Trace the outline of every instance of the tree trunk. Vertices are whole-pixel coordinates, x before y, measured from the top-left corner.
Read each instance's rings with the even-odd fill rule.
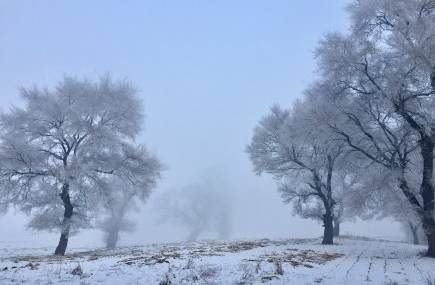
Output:
[[[412,234],[413,242],[413,244],[417,245],[421,242],[419,242],[418,230],[418,226],[415,226],[411,224],[410,223],[409,227]]]
[[[421,195],[423,199],[423,218],[422,220],[425,233],[428,240],[428,246],[427,257],[435,257],[435,231],[434,208],[434,197],[433,174],[433,166],[434,144],[431,138],[423,135],[420,142],[421,148],[421,153],[423,160],[423,175],[421,187]]]
[[[426,235],[428,242],[428,249],[426,255],[426,256],[431,257],[435,257],[435,234],[433,233],[431,234],[426,234]]]
[[[73,214],[73,206],[71,203],[69,193],[69,183],[65,182],[62,188],[62,191],[60,195],[64,208],[64,217],[62,223],[62,227],[60,239],[57,247],[55,251],[55,255],[64,255],[67,247],[70,230],[71,224],[71,218]]]
[[[333,221],[334,221],[333,230],[333,236],[335,237],[339,237],[340,235],[340,222],[338,218],[334,218]]]
[[[420,244],[419,240],[418,233],[413,231],[412,233],[413,237],[413,243],[414,245],[418,245]]]
[[[333,218],[331,210],[327,210],[325,214],[323,216],[323,220],[324,232],[322,244],[333,244],[333,235],[334,231],[333,222]]]
[[[325,214],[323,215],[324,229],[324,234],[322,244],[333,244],[334,229],[333,222],[334,217],[333,213],[334,205],[336,204],[332,197],[332,177],[333,173],[334,159],[328,154],[328,169],[326,189],[326,197],[322,198],[325,209]]]
[[[420,142],[421,149],[421,153],[423,160],[423,176],[421,188],[422,197],[423,197],[424,212],[423,223],[423,227],[426,237],[428,241],[427,257],[435,257],[435,231],[434,208],[434,197],[433,174],[433,168],[434,144],[431,137],[423,136]],[[435,67],[434,65],[431,75],[431,80],[432,90],[435,91]]]

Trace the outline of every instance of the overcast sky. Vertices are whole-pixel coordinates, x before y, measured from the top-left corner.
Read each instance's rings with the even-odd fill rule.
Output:
[[[273,103],[289,106],[315,77],[316,66],[313,54],[317,41],[328,31],[345,30],[348,21],[344,8],[348,1],[341,0],[269,1],[237,0],[109,1],[59,1],[12,1],[0,0],[0,104],[5,111],[13,104],[19,104],[17,87],[35,85],[52,87],[64,74],[94,78],[109,71],[113,78],[129,79],[139,90],[145,104],[146,120],[142,140],[154,151],[167,167],[161,182],[143,211],[135,216],[138,223],[138,233],[123,236],[122,243],[143,243],[182,239],[186,233],[175,227],[156,223],[153,213],[153,201],[160,192],[197,182],[201,174],[211,170],[225,173],[225,184],[232,196],[234,213],[233,238],[252,237],[281,237],[320,236],[323,228],[317,223],[292,217],[290,207],[283,204],[270,177],[257,177],[252,172],[252,167],[244,150],[251,138],[253,128]],[[0,219],[0,242],[27,241],[33,244],[55,244],[58,235],[44,235],[44,239],[24,230],[26,222],[24,216],[10,213]],[[344,232],[377,236],[400,235],[397,224],[389,222],[379,222],[369,225],[365,223],[347,223],[342,227]],[[90,242],[101,243],[100,236],[87,232],[71,239],[71,247]]]

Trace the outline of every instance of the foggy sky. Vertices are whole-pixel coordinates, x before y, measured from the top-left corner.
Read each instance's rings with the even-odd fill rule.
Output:
[[[254,126],[274,102],[288,106],[314,78],[316,68],[313,54],[317,41],[328,31],[345,30],[347,21],[344,8],[348,0],[273,1],[251,0],[202,1],[198,0],[168,1],[0,1],[0,106],[5,111],[13,104],[19,104],[17,86],[53,86],[64,74],[93,78],[110,71],[114,79],[127,78],[138,88],[145,104],[146,122],[141,138],[167,167],[162,180],[142,212],[134,216],[138,222],[136,234],[121,235],[121,244],[155,242],[182,239],[186,235],[182,229],[156,224],[153,212],[153,201],[158,193],[193,183],[208,169],[222,170],[227,176],[225,183],[229,188],[233,202],[233,238],[254,237],[284,238],[289,237],[320,236],[323,230],[318,223],[293,217],[290,206],[282,203],[272,179],[266,175],[261,177],[254,175],[244,147],[250,142]],[[55,245],[58,234],[40,236],[24,230],[27,219],[20,214],[10,213],[0,219],[0,242],[26,241],[31,245]],[[344,233],[378,236],[401,236],[398,225],[389,221],[373,223],[345,223],[342,228]],[[92,244],[102,245],[100,233],[84,232],[70,240],[71,247]]]

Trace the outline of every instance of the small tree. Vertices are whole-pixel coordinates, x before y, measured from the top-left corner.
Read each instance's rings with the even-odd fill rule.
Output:
[[[125,178],[121,177],[114,177],[112,181],[102,197],[103,204],[105,211],[105,215],[104,219],[99,221],[98,225],[105,233],[106,246],[109,248],[115,248],[119,239],[119,234],[121,231],[128,232],[133,231],[135,227],[135,223],[129,220],[125,217],[128,212],[138,208],[138,204],[145,202],[149,195],[151,189],[155,187],[158,178],[160,177],[161,165],[157,159],[148,153],[144,146],[134,147],[132,146],[130,150],[125,156],[125,160],[130,162],[128,171],[129,175]],[[128,179],[128,181],[123,180]]]
[[[254,165],[255,172],[259,174],[266,172],[272,174],[279,183],[279,188],[285,203],[293,202],[295,213],[306,218],[322,219],[324,227],[323,244],[333,244],[333,224],[335,207],[341,194],[335,186],[335,175],[339,169],[340,161],[344,153],[341,145],[336,143],[323,128],[318,128],[317,115],[313,110],[314,104],[307,95],[304,102],[296,103],[292,111],[284,110],[278,107],[273,107],[270,114],[261,120],[258,127],[256,127],[252,141],[247,150]]]
[[[114,82],[108,77],[104,77],[98,83],[66,77],[53,90],[33,88],[20,90],[25,104],[23,108],[16,107],[8,113],[3,114],[0,121],[2,129],[0,140],[0,188],[2,201],[13,204],[24,210],[41,213],[45,216],[55,216],[55,220],[59,221],[61,235],[55,254],[64,255],[71,229],[77,216],[87,218],[89,213],[99,209],[99,201],[112,181],[113,177],[118,177],[127,183],[131,176],[130,161],[125,159],[131,148],[128,143],[135,138],[141,129],[143,115],[141,102],[137,96],[136,90],[127,82]],[[45,223],[41,221],[30,225]],[[61,208],[63,213],[59,216]]]
[[[112,194],[108,198],[106,202],[104,214],[104,220],[96,222],[98,226],[104,233],[104,237],[105,243],[107,248],[115,248],[118,242],[120,232],[133,232],[135,229],[135,224],[131,221],[125,218],[127,210],[131,209],[136,206],[133,200],[133,195],[129,195],[123,188],[118,188],[116,195]],[[118,187],[124,187],[123,185]]]
[[[345,172],[342,168],[339,173],[337,173],[335,180],[335,189],[336,193],[335,197],[336,204],[334,208],[333,219],[333,237],[340,237],[340,226],[344,221],[346,217],[345,213],[346,203],[346,196],[348,193],[350,188],[353,186],[354,180],[350,178],[348,171]]]

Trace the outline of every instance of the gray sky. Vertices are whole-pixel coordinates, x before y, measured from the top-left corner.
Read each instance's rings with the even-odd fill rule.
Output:
[[[253,128],[272,104],[277,103],[288,106],[314,78],[316,68],[313,53],[317,42],[325,32],[336,30],[344,30],[348,20],[344,10],[347,0],[268,1],[238,0],[202,1],[198,0],[168,1],[47,1],[12,1],[0,0],[0,104],[5,111],[12,104],[19,104],[17,87],[34,85],[53,86],[64,74],[95,78],[109,71],[114,78],[128,78],[140,89],[146,108],[146,127],[141,139],[158,155],[168,168],[161,183],[154,194],[195,182],[206,169],[220,169],[226,173],[234,210],[234,238],[259,237],[320,236],[323,228],[317,223],[292,217],[290,206],[282,204],[271,177],[256,177],[244,151],[251,138]],[[138,220],[138,232],[124,237],[123,242],[139,243],[183,238],[185,233],[174,227],[156,224],[153,214],[153,197],[143,211],[135,216]],[[24,231],[25,217],[10,213],[0,219],[0,241],[35,240],[38,236]],[[397,224],[386,222],[372,224],[362,223],[343,225],[343,232],[371,235],[400,235]],[[84,233],[70,240],[72,246],[92,241],[99,245],[101,239],[92,233]],[[38,241],[44,245],[58,238],[57,234]]]

